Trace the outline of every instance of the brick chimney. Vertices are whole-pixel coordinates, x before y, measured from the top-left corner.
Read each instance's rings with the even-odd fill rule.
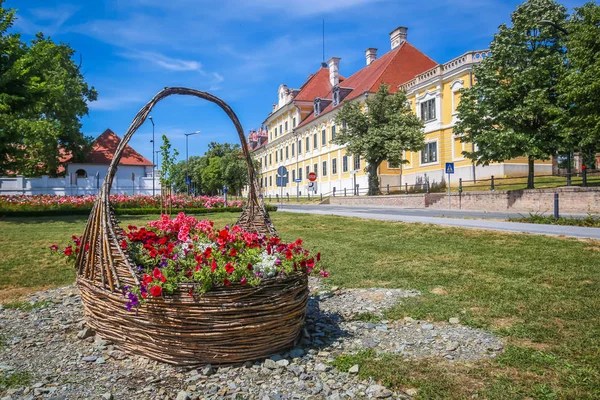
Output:
[[[400,26],[391,32],[390,35],[391,48],[392,50],[396,48],[406,41],[407,41],[407,34],[408,28],[406,27]]]
[[[369,48],[365,50],[366,58],[366,65],[370,65],[372,62],[376,60],[377,56],[377,48]]]
[[[338,85],[339,83],[339,62],[341,59],[337,57],[333,57],[328,60],[329,72],[329,77],[332,87]]]

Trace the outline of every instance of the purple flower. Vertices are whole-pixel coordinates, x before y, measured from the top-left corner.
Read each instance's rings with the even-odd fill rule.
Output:
[[[143,271],[143,267],[140,265],[138,265],[137,268],[138,268],[138,272],[142,272]]]
[[[168,262],[165,260],[161,262],[159,266],[161,268],[167,267],[168,266]]]
[[[262,272],[257,272],[256,271],[255,276],[258,277],[262,278]]]
[[[124,285],[122,289],[122,292],[123,296],[127,296],[126,295],[130,288],[128,285]]]
[[[281,260],[277,258],[275,261],[275,265],[278,266],[280,266],[282,262],[281,261]]]

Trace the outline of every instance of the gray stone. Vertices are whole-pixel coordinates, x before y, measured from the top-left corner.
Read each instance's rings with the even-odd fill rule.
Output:
[[[459,345],[458,343],[454,342],[449,342],[446,346],[446,351],[454,351],[458,349]]]
[[[82,361],[87,362],[95,362],[98,358],[98,356],[93,355],[91,356],[87,356],[82,358]]]
[[[109,392],[102,394],[102,398],[106,400],[113,400],[114,398],[113,394]]]
[[[321,363],[317,363],[314,368],[315,371],[320,372],[326,372],[330,370],[331,368],[331,367],[325,364]]]
[[[286,359],[281,359],[283,360],[276,361],[276,364],[281,367],[286,367],[291,363]]]
[[[98,364],[103,364],[105,363],[105,359],[103,357],[99,357],[94,361]]]
[[[434,328],[435,327],[431,324],[422,324],[421,327],[421,329],[426,330],[433,330]]]
[[[452,324],[458,324],[460,323],[460,319],[456,317],[451,317],[453,318],[449,318],[449,323]]]
[[[378,385],[372,385],[367,388],[366,393],[374,398],[388,398],[392,396],[393,394],[390,390],[382,386]]]
[[[185,391],[179,391],[177,395],[176,400],[190,400],[190,395]]]
[[[216,373],[215,372],[215,371],[211,364],[206,364],[202,369],[202,375],[206,376],[210,376]]]
[[[88,327],[87,327],[83,329],[77,334],[77,338],[83,340],[95,336],[95,334],[94,330]]]
[[[277,369],[280,367],[276,362],[271,359],[266,359],[264,362],[263,366],[271,370]]]
[[[357,374],[359,371],[359,365],[357,364],[354,365],[347,371],[352,374]]]

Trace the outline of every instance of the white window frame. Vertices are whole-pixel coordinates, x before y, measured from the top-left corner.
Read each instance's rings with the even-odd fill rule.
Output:
[[[441,129],[442,125],[442,117],[441,94],[441,88],[438,84],[437,90],[426,90],[424,94],[420,96],[416,97],[416,106],[417,114],[418,118],[421,118],[421,104],[429,100],[435,100],[435,110],[436,118],[428,121],[424,121],[425,126],[424,129],[424,133],[428,133],[437,130]]]
[[[436,144],[436,152],[437,160],[433,162],[423,163],[421,162],[422,158],[421,154],[423,150],[419,151],[419,165],[422,166],[440,165],[440,159],[441,159],[439,151],[439,140],[437,137],[436,139],[426,140],[424,144],[424,146],[427,144],[435,142]]]
[[[455,119],[454,117],[459,113],[456,110],[457,104],[455,104],[455,94],[461,90],[464,86],[464,80],[460,79],[455,79],[450,85],[450,86],[452,93],[452,100],[451,98],[452,109],[453,123]]]

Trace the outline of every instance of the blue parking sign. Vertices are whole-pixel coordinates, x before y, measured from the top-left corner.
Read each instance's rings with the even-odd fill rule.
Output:
[[[448,174],[454,174],[454,163],[452,162],[447,162],[445,168],[445,172]]]

